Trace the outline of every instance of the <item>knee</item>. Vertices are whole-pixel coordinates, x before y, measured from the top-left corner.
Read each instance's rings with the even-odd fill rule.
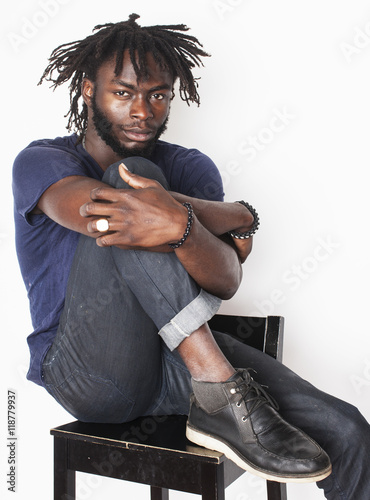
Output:
[[[370,449],[370,426],[357,408],[351,404],[326,393],[317,390],[307,382],[300,383],[300,391],[294,394],[290,395],[290,407],[295,409],[292,411],[283,411],[282,415],[286,417],[288,421],[294,423],[319,443],[331,457],[333,459],[343,454],[352,454],[365,448]]]
[[[146,158],[138,157],[130,157],[119,161],[109,166],[105,172],[102,181],[114,187],[120,189],[131,189],[120,176],[119,171],[119,164],[124,163],[128,170],[138,175],[158,181],[165,189],[169,189],[167,181],[161,169],[155,164]]]
[[[327,429],[327,440],[330,441],[329,448],[335,447],[336,453],[342,456],[344,454],[348,456],[352,454],[358,455],[362,455],[362,450],[367,454],[370,447],[370,427],[368,423],[356,407],[343,401],[335,400],[334,404],[327,408],[330,425],[330,429]],[[325,448],[325,444],[322,446]]]
[[[340,432],[343,445],[347,450],[350,449],[366,446],[367,451],[370,447],[370,428],[369,424],[357,408],[349,403],[341,402],[340,414],[342,419],[342,424]]]

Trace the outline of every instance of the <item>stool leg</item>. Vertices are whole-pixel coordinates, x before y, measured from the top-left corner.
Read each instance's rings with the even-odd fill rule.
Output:
[[[202,486],[202,500],[225,500],[224,472],[224,467],[222,463],[218,465],[207,464],[203,464],[202,469],[201,488]]]
[[[66,439],[54,437],[54,500],[75,500],[75,471],[70,470],[67,468],[68,458],[68,443]]]
[[[169,490],[165,488],[155,487],[156,486],[151,486],[151,500],[169,500]]]
[[[287,495],[286,484],[284,483],[275,482],[271,481],[267,481],[267,499],[270,500],[287,500]]]

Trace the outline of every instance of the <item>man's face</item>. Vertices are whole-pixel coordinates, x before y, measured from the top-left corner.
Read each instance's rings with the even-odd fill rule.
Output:
[[[117,77],[114,72],[115,60],[108,61],[99,68],[94,86],[94,90],[91,102],[93,114],[93,122],[98,134],[104,141],[119,157],[138,156],[150,157],[156,142],[166,128],[170,107],[173,83],[173,79],[169,72],[162,70],[155,62],[151,54],[148,54],[147,59],[149,78],[138,81],[127,51],[124,55],[123,69]]]

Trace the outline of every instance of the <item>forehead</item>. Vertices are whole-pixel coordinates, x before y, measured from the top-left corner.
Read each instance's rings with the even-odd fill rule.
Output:
[[[154,82],[157,84],[162,84],[173,85],[173,78],[171,72],[162,68],[154,59],[153,55],[149,52],[146,55],[146,68],[148,76],[139,80],[137,76],[133,65],[130,58],[129,52],[127,49],[123,55],[123,62],[121,71],[117,74],[115,73],[116,57],[104,62],[98,70],[96,80],[100,83],[109,83],[118,80],[126,82],[134,85],[147,83],[151,86]]]

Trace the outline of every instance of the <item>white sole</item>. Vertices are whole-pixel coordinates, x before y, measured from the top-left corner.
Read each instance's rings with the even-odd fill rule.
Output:
[[[300,483],[305,483],[316,482],[324,479],[331,474],[331,467],[317,475],[292,477],[290,476],[279,476],[271,474],[255,468],[250,464],[244,460],[225,443],[211,436],[194,429],[187,425],[186,432],[187,438],[194,443],[209,449],[223,453],[228,458],[241,468],[251,473],[267,480],[285,483],[289,482]]]

